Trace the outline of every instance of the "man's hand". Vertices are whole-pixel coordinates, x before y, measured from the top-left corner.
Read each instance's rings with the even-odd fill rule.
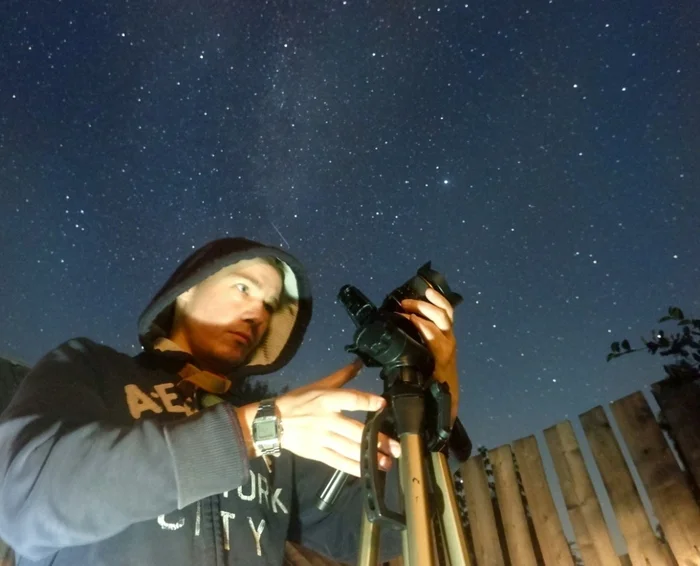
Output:
[[[400,304],[407,314],[401,314],[413,322],[428,346],[435,360],[434,377],[437,381],[447,383],[451,394],[452,424],[456,420],[459,406],[459,388],[456,356],[457,352],[456,341],[453,331],[454,309],[447,299],[435,289],[427,288],[425,295],[430,302],[405,298]]]
[[[340,411],[377,411],[385,406],[385,399],[378,395],[341,387],[354,378],[363,365],[359,360],[322,379],[284,394],[277,399],[277,406],[280,411],[283,429],[281,447],[302,457],[323,462],[331,467],[355,476],[360,477],[361,441],[364,424],[343,415]],[[387,470],[392,464],[391,456],[398,457],[400,453],[400,443],[380,433],[378,449],[380,453],[379,462],[382,469]]]

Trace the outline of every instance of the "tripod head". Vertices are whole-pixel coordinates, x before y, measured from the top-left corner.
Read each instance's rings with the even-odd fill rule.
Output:
[[[461,461],[465,461],[471,453],[471,442],[459,419],[455,421],[453,430],[450,414],[451,399],[448,385],[436,382],[432,377],[435,367],[435,359],[414,324],[402,315],[401,301],[407,298],[425,300],[425,293],[429,286],[439,292],[455,307],[463,301],[462,296],[452,291],[443,275],[432,269],[430,260],[418,269],[416,275],[388,294],[379,309],[358,289],[350,285],[343,286],[337,295],[356,327],[353,344],[345,346],[345,351],[357,355],[367,367],[381,367],[380,377],[384,380],[384,395],[390,403],[401,396],[415,396],[417,391],[421,394],[425,408],[426,426],[423,430],[424,439],[429,450],[434,451],[449,449]],[[326,485],[317,493],[317,507],[321,510],[329,510],[349,476],[337,470]],[[373,437],[378,434],[378,421],[364,433],[370,433]],[[370,460],[376,465],[376,450]],[[365,437],[363,445],[368,445]]]
[[[432,287],[445,296],[453,307],[461,303],[463,299],[460,295],[449,290],[447,283],[439,273],[431,270],[429,261],[419,269],[417,275],[387,295],[381,307],[377,309],[365,295],[355,287],[348,285],[342,287],[338,296],[357,328],[354,337],[354,343],[345,347],[346,351],[356,354],[369,367],[382,366],[382,378],[387,379],[394,375],[396,368],[407,366],[415,367],[422,375],[431,376],[434,369],[434,360],[418,331],[411,322],[398,314],[404,312],[400,305],[403,299],[424,299],[427,288]]]

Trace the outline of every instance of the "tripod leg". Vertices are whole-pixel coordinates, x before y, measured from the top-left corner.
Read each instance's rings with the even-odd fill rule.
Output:
[[[365,511],[363,511],[361,520],[360,537],[360,547],[357,566],[376,566],[379,558],[379,546],[380,528],[378,524],[370,522]]]
[[[438,452],[433,452],[431,461],[437,486],[443,496],[444,506],[441,519],[442,530],[444,534],[445,542],[451,566],[471,566],[465,534],[461,524],[458,506],[451,474],[445,454]]]
[[[427,477],[425,467],[423,442],[419,434],[405,433],[400,435],[401,455],[398,462],[406,517],[406,529],[404,533],[408,553],[404,552],[404,561],[409,566],[434,566],[432,533],[428,500],[427,495]]]

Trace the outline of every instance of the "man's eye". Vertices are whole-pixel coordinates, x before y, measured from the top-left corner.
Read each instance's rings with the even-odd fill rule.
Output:
[[[248,287],[246,284],[242,283],[237,283],[236,286],[238,288],[244,293],[247,293],[248,289]]]

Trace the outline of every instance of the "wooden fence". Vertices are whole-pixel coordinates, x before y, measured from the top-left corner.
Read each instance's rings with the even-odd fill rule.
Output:
[[[700,382],[673,382],[666,380],[653,384],[652,391],[661,409],[661,423],[657,421],[643,393],[637,392],[611,403],[610,410],[662,532],[655,532],[652,520],[647,514],[629,466],[604,409],[600,405],[578,416],[627,550],[626,555],[618,555],[571,421],[561,422],[543,431],[546,446],[539,446],[535,436],[529,436],[471,457],[462,467],[464,524],[469,548],[468,566],[555,566],[581,564],[588,566],[700,566],[700,507],[697,500],[700,483]],[[546,475],[542,455],[547,448],[575,537],[572,542],[565,534]],[[681,468],[663,432],[665,428],[685,469]],[[569,542],[575,543],[578,557],[573,556]],[[390,566],[399,566],[403,561],[399,558],[390,562]]]

